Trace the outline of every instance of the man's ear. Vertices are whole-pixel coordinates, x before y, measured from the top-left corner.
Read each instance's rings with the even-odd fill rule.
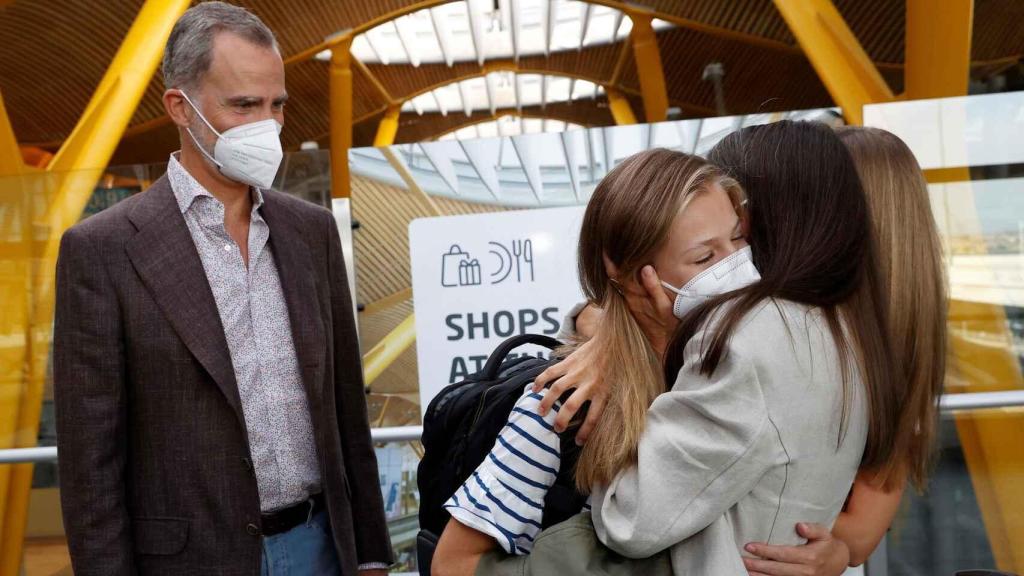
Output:
[[[174,123],[180,127],[190,127],[192,111],[190,106],[183,96],[181,91],[177,89],[166,89],[162,98],[165,111]]]

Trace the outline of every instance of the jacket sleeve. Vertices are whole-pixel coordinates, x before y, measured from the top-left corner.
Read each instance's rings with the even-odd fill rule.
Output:
[[[132,543],[124,480],[127,448],[125,366],[121,317],[117,295],[98,250],[81,230],[72,228],[63,236],[57,265],[53,371],[61,492],[64,524],[75,575],[134,574]]]
[[[755,368],[732,348],[711,377],[698,374],[696,354],[686,354],[686,367],[680,372],[673,389],[657,398],[647,414],[645,428],[639,444],[637,465],[619,473],[610,483],[595,490],[593,501],[593,519],[599,539],[614,551],[631,558],[644,558],[666,549],[706,528],[751,490],[765,472],[779,460],[781,446],[769,417]]]
[[[391,564],[394,560],[379,486],[378,467],[371,439],[363,377],[361,357],[355,325],[352,303],[340,238],[335,220],[328,214],[325,219],[328,229],[328,254],[331,316],[333,322],[334,372],[337,408],[341,442],[345,460],[347,478],[350,485],[358,560],[359,565],[380,563]]]

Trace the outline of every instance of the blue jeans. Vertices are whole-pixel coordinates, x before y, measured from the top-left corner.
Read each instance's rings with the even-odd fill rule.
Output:
[[[262,551],[261,576],[336,576],[341,573],[338,559],[334,546],[329,519],[326,510],[321,510],[313,515],[308,523],[301,524],[287,532],[262,538]]]

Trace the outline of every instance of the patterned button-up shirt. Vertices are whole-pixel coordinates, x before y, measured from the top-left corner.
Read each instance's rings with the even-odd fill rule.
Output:
[[[242,405],[262,511],[269,512],[299,503],[320,491],[321,478],[310,414],[289,322],[289,314],[272,252],[268,244],[270,229],[258,211],[263,202],[262,192],[255,188],[248,240],[248,269],[237,245],[225,230],[225,206],[195,180],[172,154],[168,167],[168,178],[201,259],[223,325]]]

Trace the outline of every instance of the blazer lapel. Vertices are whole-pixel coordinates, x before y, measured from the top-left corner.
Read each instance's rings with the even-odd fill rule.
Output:
[[[302,233],[298,228],[297,215],[278,199],[275,192],[264,193],[264,203],[260,211],[270,230],[270,244],[281,283],[289,314],[290,326],[307,396],[311,403],[322,399],[322,370],[324,366],[326,343],[320,305],[320,296],[317,289],[310,251]]]
[[[127,244],[127,253],[136,271],[175,331],[190,351],[212,377],[245,428],[244,417],[229,350],[216,303],[197,250],[165,175],[149,188],[129,216],[139,231]]]

